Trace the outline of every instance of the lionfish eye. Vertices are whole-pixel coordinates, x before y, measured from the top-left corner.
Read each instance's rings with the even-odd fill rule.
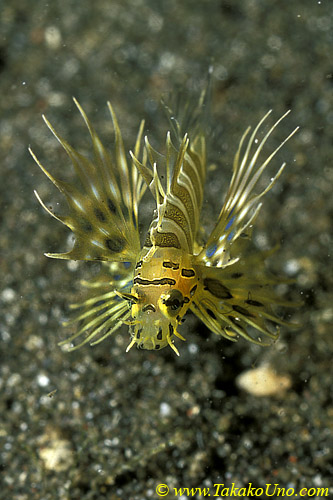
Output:
[[[167,304],[173,311],[178,309],[180,307],[180,303],[179,299],[175,298],[177,299],[174,299],[168,303]]]
[[[181,292],[177,290],[172,290],[169,294],[165,296],[163,300],[163,304],[167,307],[168,312],[171,316],[177,314],[183,305],[184,301],[183,296]]]

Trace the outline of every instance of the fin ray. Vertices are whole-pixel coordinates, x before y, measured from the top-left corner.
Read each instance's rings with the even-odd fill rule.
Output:
[[[94,160],[92,161],[76,151],[55,130],[47,119],[43,117],[46,124],[65,150],[72,163],[81,185],[77,187],[70,183],[57,179],[51,175],[31,151],[32,156],[41,169],[65,196],[69,207],[69,214],[63,217],[54,214],[45,205],[37,194],[35,194],[45,210],[58,220],[69,227],[75,235],[75,242],[73,247],[69,252],[46,254],[51,258],[83,260],[125,261],[134,262],[140,251],[140,240],[138,230],[138,207],[145,190],[144,182],[134,163],[128,166],[121,134],[115,113],[112,107],[108,104],[113,123],[115,135],[115,160],[112,160],[110,154],[106,150],[78,101],[73,99],[89,131],[94,151]],[[140,143],[143,130],[143,123],[141,123],[135,147],[135,152],[140,153]],[[145,163],[145,157],[141,160]]]
[[[259,142],[251,157],[251,151],[255,142],[256,136],[261,126],[270,114],[271,109],[260,121],[248,139],[242,159],[241,154],[246,139],[250,131],[250,126],[245,132],[242,137],[235,157],[232,178],[227,194],[216,225],[197,258],[209,266],[223,267],[229,264],[231,247],[237,240],[253,223],[258,214],[262,204],[260,200],[274,185],[285,167],[284,162],[266,188],[256,194],[253,191],[264,171],[280,149],[297,131],[297,127],[283,140],[263,162],[259,164],[259,156],[265,144],[277,126],[289,114],[289,110],[274,123]]]

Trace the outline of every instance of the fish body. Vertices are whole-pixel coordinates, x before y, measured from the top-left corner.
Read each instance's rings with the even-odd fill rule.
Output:
[[[115,134],[115,146],[111,155],[104,147],[81,106],[75,102],[88,128],[92,141],[94,159],[89,159],[79,153],[62,138],[45,118],[47,125],[69,155],[77,175],[79,183],[69,184],[53,177],[31,152],[38,165],[65,196],[69,207],[68,216],[60,217],[47,208],[36,192],[38,199],[47,212],[71,229],[76,237],[71,252],[58,254],[45,254],[50,257],[64,259],[103,261],[102,271],[93,281],[84,283],[90,290],[89,296],[83,303],[72,305],[80,313],[67,323],[80,323],[80,329],[66,341],[71,342],[83,335],[83,340],[71,349],[87,343],[96,344],[109,336],[125,324],[129,325],[131,340],[127,350],[136,345],[145,349],[160,349],[168,345],[179,355],[174,338],[185,340],[178,329],[189,309],[201,319],[210,330],[233,341],[241,337],[261,345],[267,345],[262,336],[275,341],[279,332],[278,325],[286,323],[273,312],[274,305],[294,305],[280,299],[275,293],[273,287],[279,280],[269,275],[265,268],[265,260],[273,251],[264,252],[255,249],[251,242],[252,227],[261,207],[261,199],[273,186],[285,167],[284,163],[265,189],[257,191],[257,182],[272,159],[287,140],[295,133],[296,129],[267,157],[262,157],[263,147],[278,124],[288,113],[279,119],[264,135],[262,139],[256,139],[269,111],[250,135],[250,128],[244,133],[234,160],[232,179],[222,208],[213,231],[201,244],[200,214],[207,167],[205,127],[201,118],[205,101],[204,92],[193,110],[187,107],[181,122],[167,107],[174,129],[174,139],[169,131],[166,137],[165,154],[157,153],[146,138],[142,148],[143,121],[140,126],[137,141],[128,161],[115,113],[109,103]],[[139,206],[147,187],[156,201],[156,209],[142,248],[138,228]],[[273,331],[268,323],[276,324]],[[186,123],[189,130],[182,133]]]
[[[190,306],[192,296],[197,284],[198,278],[193,267],[191,256],[178,249],[168,249],[156,247],[153,253],[149,253],[140,260],[136,267],[131,294],[139,299],[132,305],[131,312],[134,323],[131,327],[132,342],[137,343],[147,349],[159,349],[168,345],[175,346],[171,341],[173,335],[183,338],[176,329]]]

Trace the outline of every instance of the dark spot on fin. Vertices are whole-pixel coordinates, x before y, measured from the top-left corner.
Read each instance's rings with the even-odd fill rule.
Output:
[[[96,218],[101,222],[105,222],[106,220],[106,218],[104,214],[99,208],[95,208],[94,211]]]
[[[116,213],[116,208],[113,202],[110,198],[108,198],[107,203],[108,203],[108,207],[111,213]]]
[[[232,295],[226,286],[225,286],[219,281],[215,279],[209,278],[205,278],[204,281],[204,285],[206,290],[207,290],[213,295],[218,298],[223,299],[229,299],[233,297]]]
[[[234,311],[235,311],[245,316],[250,317],[254,317],[248,310],[242,307],[237,305],[233,305],[232,307]]]
[[[83,218],[79,221],[81,222],[81,227],[84,232],[91,232],[93,229],[93,227],[91,223],[87,220]]]
[[[210,309],[206,308],[206,312],[207,312],[209,316],[216,320],[216,316],[214,312]]]
[[[157,340],[162,340],[162,328],[160,328],[158,333],[157,336]]]
[[[253,306],[258,307],[262,307],[265,305],[260,302],[255,300],[249,299],[244,301],[246,302],[244,303],[246,303]]]
[[[105,242],[106,247],[112,252],[114,253],[118,253],[122,251],[125,246],[125,240],[121,238],[117,237],[115,237],[111,239],[106,239]]]

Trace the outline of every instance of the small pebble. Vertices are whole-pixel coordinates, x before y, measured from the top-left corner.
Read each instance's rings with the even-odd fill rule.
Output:
[[[287,389],[291,387],[291,378],[288,376],[279,374],[268,365],[266,364],[257,368],[248,370],[242,373],[237,377],[236,381],[239,387],[252,395],[260,397],[283,394]]]

